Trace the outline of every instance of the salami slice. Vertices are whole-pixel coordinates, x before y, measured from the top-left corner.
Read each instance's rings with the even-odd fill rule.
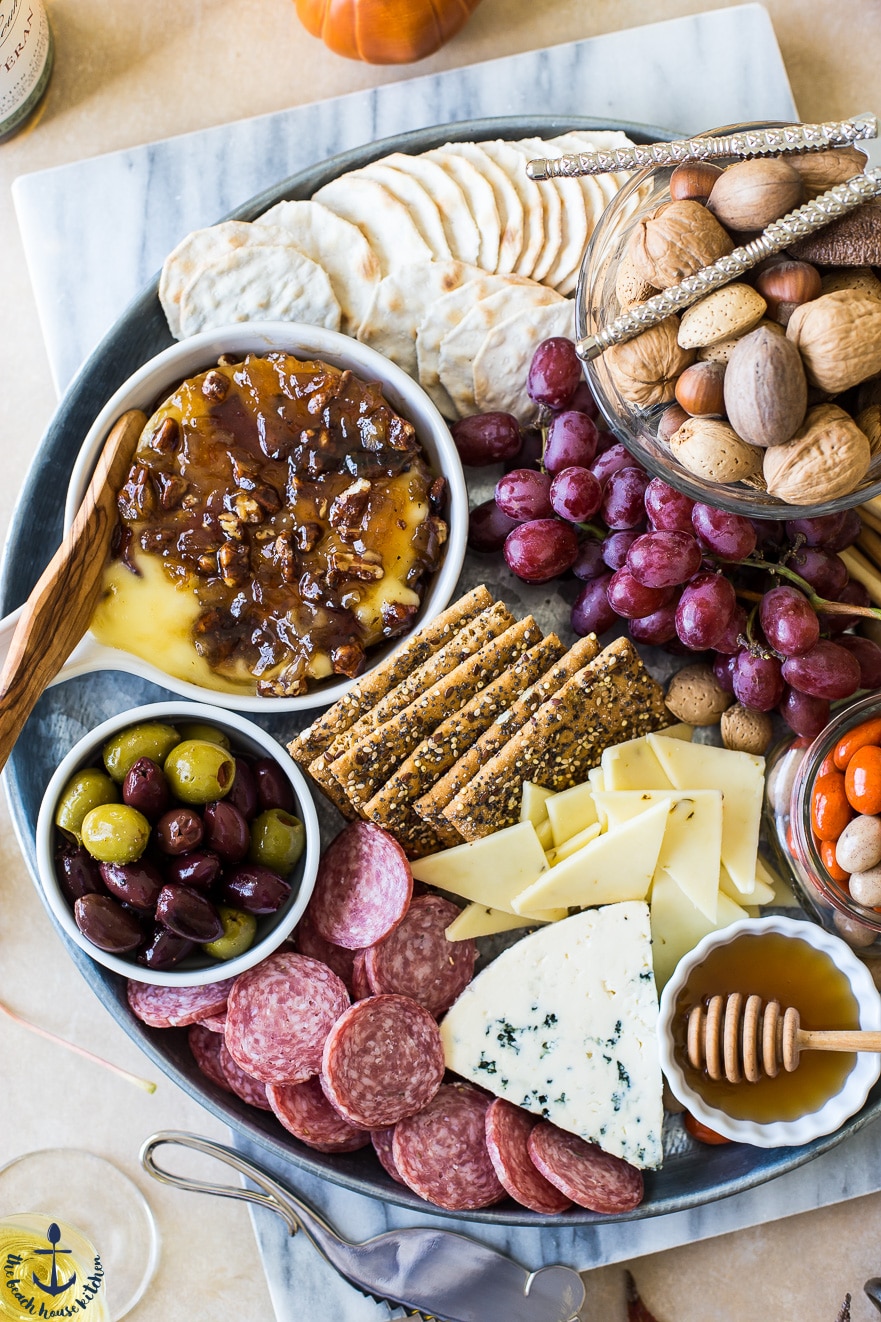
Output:
[[[417,1112],[433,1097],[442,1083],[445,1065],[439,1030],[432,1016],[421,1006],[407,997],[385,995],[356,1002],[336,1021],[324,1044],[321,1074],[322,1087],[333,1106],[351,1123],[368,1129],[383,1128]]]
[[[128,980],[127,993],[129,1005],[136,1017],[150,1026],[158,1028],[184,1027],[224,1012],[229,992],[235,980],[227,979],[203,986],[159,986]]]
[[[392,1149],[394,1130],[394,1126],[370,1131],[370,1138],[380,1164],[393,1180],[401,1184],[405,1183],[395,1164]]]
[[[212,1082],[226,1092],[232,1091],[222,1070],[220,1060],[224,1044],[221,1037],[200,1024],[193,1024],[188,1031],[188,1043],[195,1062],[202,1073]]]
[[[505,1189],[499,1181],[488,1152],[485,1135],[485,1116],[491,1099],[467,1082],[443,1085],[423,1110],[395,1126],[392,1149],[394,1161],[404,1183],[422,1198],[448,1210],[474,1210],[497,1202],[505,1196]]]
[[[354,1000],[362,1000],[374,994],[368,979],[365,966],[366,950],[356,951],[353,963],[352,980],[352,994]]]
[[[222,1035],[224,1033],[226,1020],[226,1011],[221,1014],[207,1017],[198,1022],[208,1030],[213,1033]]]
[[[563,1212],[571,1206],[571,1199],[549,1182],[538,1170],[528,1153],[528,1136],[537,1123],[536,1118],[520,1108],[502,1099],[494,1099],[486,1112],[486,1138],[489,1155],[499,1180],[508,1193],[520,1204],[536,1212],[552,1215]]]
[[[424,1006],[436,1017],[445,1013],[472,979],[478,951],[472,940],[447,941],[445,930],[460,912],[455,904],[437,895],[429,894],[413,900],[403,920],[388,937],[364,951],[364,969],[373,994],[391,993],[409,996]]]
[[[317,931],[326,940],[351,950],[365,947],[383,939],[400,923],[407,911],[412,894],[413,880],[410,866],[402,847],[387,831],[370,822],[354,821],[339,834],[323,855],[307,912]]]
[[[353,993],[352,973],[353,965],[357,952],[325,940],[317,931],[308,913],[304,913],[297,926],[295,933],[296,948],[299,953],[321,961],[329,967],[341,978],[350,994]]]
[[[266,1094],[266,1085],[253,1077],[239,1067],[231,1055],[222,1041],[219,1059],[220,1067],[229,1088],[235,1095],[248,1104],[263,1110],[271,1110]]]
[[[267,1083],[300,1083],[317,1073],[321,1066],[322,1048],[332,1026],[349,1004],[349,996],[341,979],[323,963],[299,953],[276,953],[237,978],[230,993],[224,1037],[226,1045],[237,1064],[253,1077]]]
[[[294,1085],[269,1084],[265,1090],[269,1105],[281,1124],[297,1138],[311,1148],[327,1153],[354,1151],[369,1145],[370,1133],[349,1123],[329,1104],[316,1076],[303,1083]]]
[[[528,1138],[528,1153],[542,1175],[576,1204],[598,1213],[611,1214],[627,1212],[639,1205],[643,1197],[643,1177],[641,1171],[620,1158],[605,1152],[595,1145],[546,1121],[542,1121],[535,1126]]]

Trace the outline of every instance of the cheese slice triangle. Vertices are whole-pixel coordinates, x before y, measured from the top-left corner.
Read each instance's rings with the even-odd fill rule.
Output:
[[[455,941],[495,934],[528,926],[531,920],[496,909],[475,903],[466,906],[444,931],[448,941]]]
[[[656,875],[652,886],[651,913],[653,968],[658,987],[662,989],[669,980],[681,958],[711,932],[748,916],[746,910],[723,892],[719,893],[716,920],[711,922],[692,902],[673,878],[662,869]]]
[[[464,844],[412,862],[413,878],[484,906],[510,913],[518,913],[512,907],[512,897],[536,880],[548,867],[546,856],[532,823],[527,821]],[[553,913],[529,914],[534,917],[551,921],[567,916],[564,908]]]
[[[505,950],[472,981],[439,1025],[447,1066],[457,1074],[640,1167],[657,1167],[662,1160],[661,1076],[657,1043],[657,998],[652,970],[648,907],[643,903],[622,903],[591,910],[543,928]]]

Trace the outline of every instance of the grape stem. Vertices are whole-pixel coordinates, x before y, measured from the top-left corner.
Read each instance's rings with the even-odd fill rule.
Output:
[[[802,591],[815,611],[829,614],[856,615],[867,618],[881,620],[881,609],[874,607],[864,607],[847,603],[829,601],[819,596],[807,581],[787,566],[757,558],[749,558],[741,563],[753,568],[762,569],[790,581]]]

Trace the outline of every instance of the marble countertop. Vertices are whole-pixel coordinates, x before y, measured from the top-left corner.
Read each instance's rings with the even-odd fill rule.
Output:
[[[587,7],[582,0],[485,0],[459,38],[419,66],[396,68],[362,66],[335,57],[300,29],[290,0],[194,0],[188,7],[155,0],[146,9],[132,0],[47,0],[58,48],[56,75],[39,122],[0,149],[0,344],[0,420],[6,478],[0,489],[0,529],[6,529],[16,493],[57,399],[13,211],[10,186],[16,176],[187,132],[416,76],[715,7],[707,0],[599,0]],[[146,1182],[134,1168],[137,1145],[154,1128],[187,1128],[224,1139],[224,1129],[164,1078],[153,1098],[3,1021],[0,1025],[0,1051],[8,1065],[0,1108],[0,1164],[25,1151],[56,1145],[85,1146],[111,1158],[141,1184],[155,1210],[163,1238],[162,1266],[135,1318],[267,1318],[273,1309],[245,1208],[176,1193]],[[877,1314],[860,1293],[862,1282],[879,1271],[880,1194],[706,1241],[696,1223],[693,1244],[641,1258],[632,1266],[643,1295],[660,1322],[748,1322],[773,1316],[832,1322],[846,1290],[855,1292],[853,1319],[866,1322]],[[28,879],[3,804],[0,818],[0,1001],[140,1074],[145,1061],[80,980],[61,948]],[[807,119],[832,118],[881,105],[881,2],[864,0],[857,16],[819,0],[775,0],[768,4],[797,104]],[[609,1266],[587,1273],[588,1317],[618,1322],[625,1317],[621,1266]],[[328,1297],[300,1299],[308,1322],[338,1322],[340,1315]],[[665,72],[677,94],[682,73],[674,56]],[[591,88],[585,85],[583,114],[605,111],[591,104]],[[732,61],[731,80],[742,80],[748,70]],[[198,200],[199,180],[193,177],[184,191]],[[627,41],[616,56],[627,66]],[[177,216],[162,219],[172,232]],[[517,91],[528,105],[531,89]]]

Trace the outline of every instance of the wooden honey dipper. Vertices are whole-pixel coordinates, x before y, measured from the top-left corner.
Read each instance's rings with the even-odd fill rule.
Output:
[[[797,1068],[801,1050],[881,1052],[881,1031],[851,1030],[802,1030],[798,1010],[792,1007],[782,1011],[778,1001],[770,1001],[764,1007],[761,997],[754,994],[747,997],[740,992],[711,997],[706,1005],[697,1005],[689,1012],[687,1024],[687,1055],[692,1067],[706,1070],[712,1080],[759,1082],[763,1074],[775,1078],[781,1066],[789,1073]]]

